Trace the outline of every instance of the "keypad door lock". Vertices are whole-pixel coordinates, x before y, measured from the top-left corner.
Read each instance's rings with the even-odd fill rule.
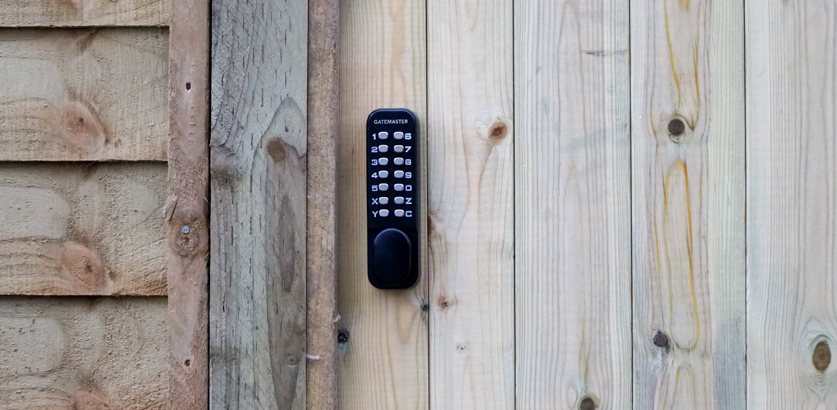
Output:
[[[413,287],[419,281],[420,251],[420,191],[419,187],[420,161],[419,127],[415,115],[406,109],[380,109],[371,113],[367,120],[367,199],[368,243],[368,277],[371,284],[379,289],[405,289]]]

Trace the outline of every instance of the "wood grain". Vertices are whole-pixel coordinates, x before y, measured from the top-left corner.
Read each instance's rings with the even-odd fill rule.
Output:
[[[837,192],[837,51],[837,5],[831,1],[799,1],[771,2],[760,0],[746,0],[747,84],[747,227],[748,248],[747,297],[748,364],[747,403],[751,409],[835,409],[837,405],[837,367],[833,358],[837,347]]]
[[[513,9],[511,0],[490,0],[478,2],[466,0],[429,0],[428,5],[428,118],[425,128],[428,140],[429,176],[429,249],[431,282],[430,331],[430,353],[431,409],[514,409],[514,203],[513,40]]]
[[[168,179],[169,185],[165,213],[168,224],[168,298],[169,374],[170,392],[168,407],[173,410],[206,409],[209,404],[209,356],[208,352],[209,294],[208,260],[209,256],[209,149],[208,145],[210,20],[209,5],[205,0],[177,0],[173,7],[170,39],[169,82],[169,160]]]
[[[47,161],[98,160],[166,160],[167,110],[167,30],[158,28],[131,29],[55,29],[0,29],[0,78],[4,82],[0,92],[0,161],[34,160]]]
[[[305,409],[306,225],[307,100],[307,1],[246,1],[214,0],[212,15],[213,52],[212,59],[211,167],[212,183],[211,309],[210,344],[212,350],[210,407],[214,409]]]
[[[341,119],[338,166],[339,183],[338,188],[338,305],[341,318],[337,325],[348,337],[347,342],[340,344],[340,408],[346,410],[428,410],[428,317],[423,309],[428,302],[428,284],[426,268],[422,268],[420,282],[411,290],[378,290],[369,283],[367,274],[366,185],[366,148],[365,129],[367,116],[376,108],[406,108],[414,112],[419,120],[422,139],[426,129],[426,4],[424,0],[358,0],[341,2],[341,30],[340,101]],[[426,267],[424,254],[420,264]]]
[[[6,0],[0,7],[0,26],[13,27],[38,26],[42,27],[71,26],[166,26],[169,22],[172,0]]]
[[[336,337],[337,298],[337,180],[338,139],[340,124],[340,85],[339,32],[340,0],[313,0],[309,2],[308,69],[308,151],[307,256],[307,355],[319,358],[306,363],[306,392],[307,408],[311,410],[334,410],[338,409],[337,350],[338,341]]]
[[[744,159],[743,26],[742,3],[724,2],[667,0],[663,2],[631,2],[632,166],[633,252],[634,409],[737,409],[745,407]]]
[[[527,0],[515,2],[515,193],[516,409],[582,409],[590,399],[600,409],[629,409],[631,401],[630,188],[630,89],[628,43],[628,3],[620,1],[576,2],[543,0]]]
[[[0,409],[57,410],[98,409],[165,409],[168,389],[165,377],[167,369],[165,355],[160,353],[166,351],[166,303],[164,298],[42,298],[0,297],[0,378]]]
[[[166,196],[166,165],[151,163],[117,164],[6,164],[0,165],[0,236],[0,294],[57,295],[166,295],[165,223],[161,212]]]

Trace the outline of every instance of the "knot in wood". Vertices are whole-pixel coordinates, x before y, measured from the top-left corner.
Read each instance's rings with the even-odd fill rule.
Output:
[[[489,134],[489,138],[494,144],[498,143],[506,137],[508,132],[508,128],[505,124],[501,122],[497,122],[490,127]]]
[[[596,404],[594,400],[594,399],[589,396],[584,396],[579,403],[578,408],[580,410],[593,410],[596,408]]]
[[[284,160],[287,155],[287,151],[285,145],[281,139],[276,138],[269,141],[267,145],[266,149],[269,155],[275,162],[279,162]]]
[[[669,134],[669,138],[676,144],[680,144],[684,141],[685,137],[686,128],[686,124],[684,119],[676,116],[670,119],[667,125],[667,130]]]
[[[669,345],[669,341],[668,336],[661,332],[655,332],[655,333],[652,338],[652,341],[654,345],[660,348],[667,348]]]
[[[815,347],[813,352],[812,359],[812,363],[816,370],[820,373],[825,373],[830,364],[831,360],[831,353],[829,345],[826,341],[820,341]]]

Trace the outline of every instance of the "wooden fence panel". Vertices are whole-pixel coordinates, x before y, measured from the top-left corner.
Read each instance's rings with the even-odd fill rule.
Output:
[[[7,29],[0,29],[0,79],[4,80],[0,92],[0,161],[36,160],[41,161],[112,160],[166,160],[168,127],[168,32],[164,28],[52,29]]]
[[[515,235],[516,401],[518,409],[543,410],[579,408],[628,409],[631,401],[630,200],[630,94],[627,1],[568,2],[547,0],[523,0],[515,3]]]
[[[662,2],[631,2],[632,147],[634,394],[634,409],[736,409],[745,408],[744,153],[743,3],[667,0]]]
[[[6,164],[0,164],[0,210],[4,211],[0,224],[0,295],[166,295],[165,225],[162,210],[166,196],[166,165],[161,163],[101,164]]]
[[[835,409],[837,405],[837,372],[832,358],[837,341],[837,50],[837,5],[832,1],[798,1],[772,2],[761,0],[746,0],[747,25],[747,236],[748,240],[747,307],[747,401],[750,409]]]
[[[339,154],[338,215],[338,304],[341,317],[337,325],[346,341],[339,345],[341,355],[339,408],[346,410],[392,410],[399,409],[420,410],[428,408],[428,282],[427,269],[423,268],[420,281],[413,289],[384,291],[373,288],[367,279],[366,194],[366,149],[365,128],[367,116],[376,108],[407,108],[414,112],[419,120],[422,139],[427,135],[426,106],[426,66],[425,29],[426,9],[425,0],[358,0],[342,2],[341,23],[341,120]],[[422,266],[426,267],[426,258],[422,258]]]
[[[3,297],[0,303],[0,410],[147,409],[165,409],[169,393],[166,373],[166,298],[47,298]]]
[[[212,197],[211,216],[210,309],[211,389],[210,409],[305,409],[306,266],[307,42],[307,2],[214,0],[212,12],[212,45],[211,176]]]
[[[428,5],[428,120],[424,128],[427,133],[429,210],[428,234],[431,284],[430,309],[430,380],[431,409],[514,409],[514,245],[513,64],[513,9],[511,0],[470,1],[464,0],[429,0]]]
[[[103,26],[168,26],[172,0],[5,0],[0,7],[0,26],[11,27],[22,27]]]

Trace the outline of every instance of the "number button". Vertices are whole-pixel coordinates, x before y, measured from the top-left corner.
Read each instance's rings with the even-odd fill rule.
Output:
[[[387,178],[388,176],[388,171],[384,170],[382,170],[377,172],[379,178]]]
[[[378,151],[379,152],[384,153],[388,152],[388,146],[383,144],[377,147]]]
[[[394,177],[397,178],[403,178],[405,174],[403,170],[397,170],[395,171],[394,172]]]
[[[394,190],[400,192],[400,191],[404,191],[404,184],[395,184],[394,186]],[[387,185],[385,184],[380,184],[383,185]]]
[[[388,185],[387,183],[381,183],[379,184],[378,185],[378,190],[383,192],[384,191],[388,191],[389,186]],[[403,185],[402,188],[403,190]]]
[[[394,215],[397,217],[403,217],[405,213],[403,209],[397,209],[394,211]]]
[[[393,135],[396,140],[400,140],[404,138],[404,133],[402,132],[395,132],[394,135]]]
[[[379,211],[379,215],[382,217],[388,217],[389,213],[390,212],[386,209],[382,209]]]
[[[394,148],[394,152],[399,153],[404,152],[404,146],[402,145],[395,145]],[[384,150],[383,152],[385,152]]]
[[[396,157],[395,159],[394,157],[394,164],[397,165],[404,165],[404,159],[400,157]]]
[[[383,140],[389,139],[388,138],[388,132],[379,132],[378,135],[378,139]]]

